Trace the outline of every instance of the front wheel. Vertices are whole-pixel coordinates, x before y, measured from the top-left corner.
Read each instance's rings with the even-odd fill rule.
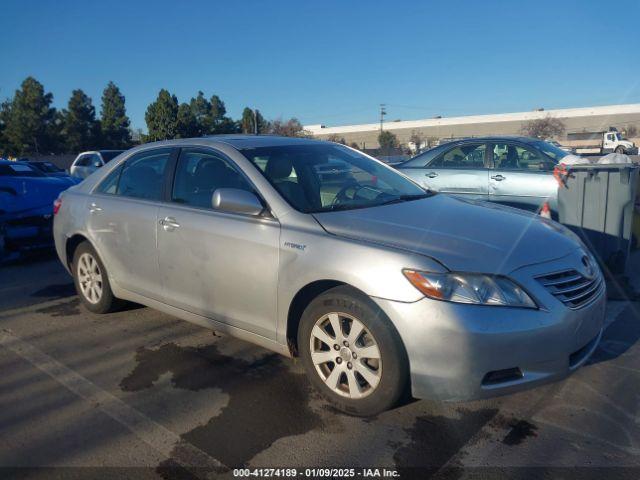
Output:
[[[303,365],[312,383],[336,408],[350,414],[361,416],[375,415],[394,406],[408,387],[408,363],[405,350],[397,332],[387,317],[368,297],[349,287],[336,287],[315,298],[304,311],[298,333],[298,347]]]
[[[624,154],[625,152],[624,147],[620,146],[619,146],[615,149],[615,153]]]

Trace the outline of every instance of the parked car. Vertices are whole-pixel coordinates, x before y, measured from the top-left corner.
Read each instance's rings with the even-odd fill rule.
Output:
[[[52,229],[53,203],[60,193],[78,183],[69,177],[64,178],[49,177],[26,162],[5,161],[0,161],[0,219],[4,248],[8,251],[21,251],[45,247],[51,247],[53,243]]]
[[[351,414],[373,415],[394,405],[409,387],[415,397],[457,400],[479,398],[512,392],[567,376],[586,361],[599,343],[604,319],[605,286],[598,266],[576,236],[559,224],[516,210],[429,192],[385,164],[345,146],[315,140],[266,136],[223,136],[154,143],[136,147],[61,196],[55,206],[54,237],[59,258],[72,275],[82,304],[92,312],[107,313],[122,299],[141,303],[201,325],[237,336],[287,356],[299,356],[313,384],[340,409]],[[350,169],[349,175],[325,177],[326,167],[338,160]]]
[[[100,150],[98,151],[89,151],[80,153],[73,162],[70,168],[70,172],[71,176],[83,179],[125,151],[123,150]]]
[[[570,153],[538,139],[525,137],[482,137],[453,141],[434,148],[396,167],[402,172],[424,187],[440,192],[458,195],[470,199],[490,201],[535,212],[540,210],[545,202],[549,205],[553,218],[557,218],[557,194],[558,184],[553,175],[553,170],[560,160]]]
[[[27,160],[27,163],[37,169],[49,176],[65,177],[69,175],[64,169],[60,168],[51,162],[43,161],[37,161]]]

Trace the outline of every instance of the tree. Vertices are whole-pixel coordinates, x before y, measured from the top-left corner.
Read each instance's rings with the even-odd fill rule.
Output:
[[[380,148],[384,153],[389,154],[393,150],[398,148],[398,140],[395,134],[389,131],[385,130],[380,132],[378,136],[378,141],[380,145]]]
[[[116,85],[111,80],[103,91],[101,109],[101,147],[106,148],[121,149],[128,148],[131,144],[130,120],[126,114],[125,99]]]
[[[255,133],[255,126],[254,111],[250,108],[246,106],[243,110],[240,123],[241,123],[241,127],[242,133],[249,134]]]
[[[56,147],[56,139],[51,137],[52,132],[51,123],[55,118],[55,109],[50,106],[54,96],[50,93],[45,93],[43,85],[32,77],[27,77],[22,83],[20,89],[16,90],[13,98],[9,103],[5,102],[3,109],[4,125],[3,138],[6,143],[5,149],[19,155],[35,152],[47,152]]]
[[[2,157],[9,154],[8,142],[4,134],[6,127],[7,122],[9,118],[10,113],[11,103],[8,99],[0,104],[0,157]]]
[[[521,134],[531,137],[543,139],[557,137],[561,136],[565,132],[566,128],[565,124],[559,118],[548,116],[543,118],[529,121],[524,124],[521,129]]]
[[[360,146],[355,142],[351,142],[350,147],[355,149],[360,150]]]
[[[62,130],[64,141],[66,151],[75,153],[96,148],[96,142],[99,132],[99,125],[96,121],[95,114],[95,109],[90,98],[80,89],[73,90],[68,103],[68,108],[64,112],[63,128]]]
[[[337,134],[330,134],[327,138],[326,140],[331,142],[338,143],[345,145],[347,145],[347,142],[344,137],[342,137]]]
[[[213,95],[209,100],[210,108],[207,122],[209,126],[209,134],[219,134],[238,133],[241,127],[240,127],[239,123],[226,116],[226,108],[224,102],[217,95]]]
[[[270,134],[291,137],[313,137],[310,133],[304,130],[302,125],[296,118],[292,118],[284,122],[282,119],[277,119],[269,122],[268,130]]]
[[[199,131],[200,129],[195,115],[190,105],[191,104],[183,103],[178,107],[176,129],[178,138],[190,138],[199,136]]]
[[[625,130],[625,134],[627,138],[634,138],[637,136],[638,132],[638,130],[636,126],[634,125],[628,125]]]
[[[145,114],[145,119],[148,130],[147,140],[151,141],[171,139],[175,138],[177,134],[177,126],[178,102],[176,96],[171,94],[165,89],[161,89],[155,102],[151,103],[148,107]]]
[[[199,91],[197,97],[190,99],[190,107],[196,120],[197,130],[196,136],[200,136],[208,134],[212,132],[213,128],[210,115],[211,109],[211,104],[205,97],[203,92]]]
[[[424,136],[420,132],[413,130],[410,137],[409,142],[414,144],[415,152],[415,153],[419,153],[424,146],[426,140]]]
[[[242,133],[248,134],[259,133],[267,133],[269,125],[262,115],[258,109],[254,110],[248,107],[245,107],[242,113],[242,116],[240,122],[240,129]],[[257,122],[257,130],[256,132],[255,125],[256,120]]]

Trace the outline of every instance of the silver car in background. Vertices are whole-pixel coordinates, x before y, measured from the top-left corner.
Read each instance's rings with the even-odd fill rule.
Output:
[[[69,170],[70,175],[77,178],[83,179],[87,177],[95,171],[100,168],[123,152],[125,150],[100,150],[98,151],[88,151],[80,153],[73,162]]]
[[[535,138],[507,136],[503,137],[484,137],[463,139],[446,143],[425,152],[395,167],[424,187],[440,192],[458,195],[468,198],[494,202],[534,212],[538,212],[546,201],[549,205],[552,215],[556,216],[558,183],[553,176],[553,170],[560,160],[571,153],[547,142]]]
[[[372,415],[394,406],[408,389],[418,398],[465,400],[503,394],[565,377],[584,363],[597,346],[603,329],[605,286],[598,266],[573,234],[560,225],[517,210],[430,192],[384,164],[346,146],[313,140],[264,136],[221,136],[147,144],[131,150],[61,195],[55,206],[54,238],[58,255],[73,276],[82,304],[93,313],[109,313],[123,300],[141,303],[197,324],[234,335],[287,356],[299,356],[314,386],[341,410],[355,415]]]

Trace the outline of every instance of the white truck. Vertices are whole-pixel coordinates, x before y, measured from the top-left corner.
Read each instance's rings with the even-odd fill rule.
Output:
[[[638,155],[638,147],[632,142],[623,138],[622,134],[614,128],[611,128],[607,131],[568,133],[567,139],[577,154],[598,154],[602,155],[614,152],[630,155]]]

